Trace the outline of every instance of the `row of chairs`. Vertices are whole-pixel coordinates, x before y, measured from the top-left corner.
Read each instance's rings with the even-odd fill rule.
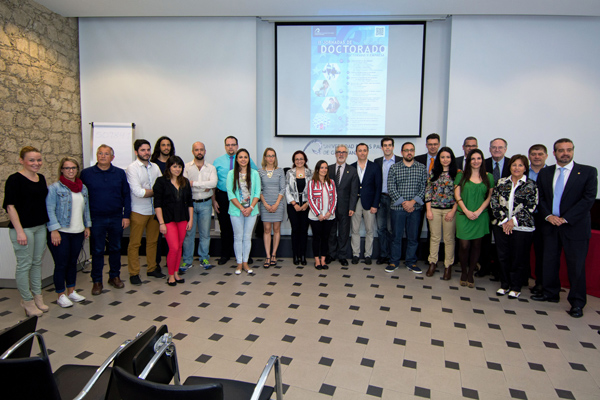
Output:
[[[271,356],[256,384],[226,379],[190,376],[181,385],[176,347],[166,325],[160,327],[152,326],[132,339],[124,341],[100,366],[78,365],[63,365],[53,373],[43,336],[36,331],[37,317],[31,317],[0,332],[0,376],[3,383],[0,393],[4,399],[46,399],[50,400],[71,399],[125,400],[134,399],[162,400],[166,399],[181,400],[195,399],[210,400],[268,400],[276,393],[276,400],[283,400],[280,360],[278,356]],[[267,385],[266,381],[272,370],[275,376],[275,388]],[[34,341],[37,341],[40,351],[36,356],[31,355]]]

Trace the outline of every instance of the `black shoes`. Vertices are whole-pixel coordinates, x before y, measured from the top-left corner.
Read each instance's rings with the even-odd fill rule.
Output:
[[[355,256],[353,256],[352,261],[351,260],[352,264],[354,264],[355,265],[359,263],[359,257]]]
[[[366,265],[370,265],[372,264],[372,260],[371,257],[366,257],[364,262]]]
[[[543,289],[541,285],[536,284],[536,285],[530,288],[530,292],[535,295],[538,294],[543,294]]]
[[[159,266],[155,270],[148,272],[147,271],[147,276],[151,276],[157,278],[165,278],[166,275],[162,273],[162,272]]]
[[[543,294],[534,294],[536,295],[532,295],[530,298],[535,301],[546,302],[558,303],[559,302],[559,298],[550,298]]]
[[[299,257],[294,255],[293,258],[293,264],[297,266],[298,265],[300,265],[300,259]]]
[[[339,259],[340,264],[343,266],[348,266],[348,261],[345,259]],[[327,261],[326,264],[328,264]]]
[[[218,259],[218,265],[222,265],[226,264],[229,260],[229,257],[223,256]]]
[[[328,256],[330,255],[326,256],[325,261],[326,264],[330,264],[334,259],[330,256]]]
[[[379,257],[376,262],[377,265],[380,265],[389,264],[389,258],[385,257]]]
[[[569,312],[568,312],[571,317],[576,318],[580,318],[583,316],[583,312],[581,307],[572,307]]]
[[[306,264],[307,266],[307,262],[305,257],[304,255],[300,257],[300,261],[301,265],[305,266]]]
[[[142,284],[142,282],[139,276],[140,275],[132,275],[134,276],[130,276],[130,282],[132,285],[141,286]]]

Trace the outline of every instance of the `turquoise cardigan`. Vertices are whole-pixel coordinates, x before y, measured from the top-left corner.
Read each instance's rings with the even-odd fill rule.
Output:
[[[254,198],[258,198],[260,201],[261,185],[261,180],[259,174],[256,170],[249,168],[251,172],[251,202]],[[233,170],[230,170],[227,176],[227,182],[226,182],[228,198],[231,202],[232,199],[237,198],[241,203],[241,194],[238,186],[235,195],[233,189]],[[232,204],[230,204],[228,213],[232,216],[240,216],[241,212],[239,208]],[[259,214],[258,202],[252,211],[250,216],[254,216]]]

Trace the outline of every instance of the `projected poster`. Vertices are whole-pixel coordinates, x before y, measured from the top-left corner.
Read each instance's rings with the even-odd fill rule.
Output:
[[[385,133],[386,111],[386,98],[388,59],[388,46],[389,30],[387,25],[354,25],[328,26],[312,26],[311,51],[311,74],[310,101],[311,135],[375,135]]]

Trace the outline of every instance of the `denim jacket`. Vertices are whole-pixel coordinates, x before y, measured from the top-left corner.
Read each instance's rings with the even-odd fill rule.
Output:
[[[56,182],[49,187],[49,191],[46,199],[46,203],[49,220],[47,227],[50,232],[62,228],[70,227],[72,204],[72,191],[60,182]],[[91,227],[91,223],[88,192],[87,188],[84,184],[81,192],[84,198],[84,208],[83,223],[86,228]]]

